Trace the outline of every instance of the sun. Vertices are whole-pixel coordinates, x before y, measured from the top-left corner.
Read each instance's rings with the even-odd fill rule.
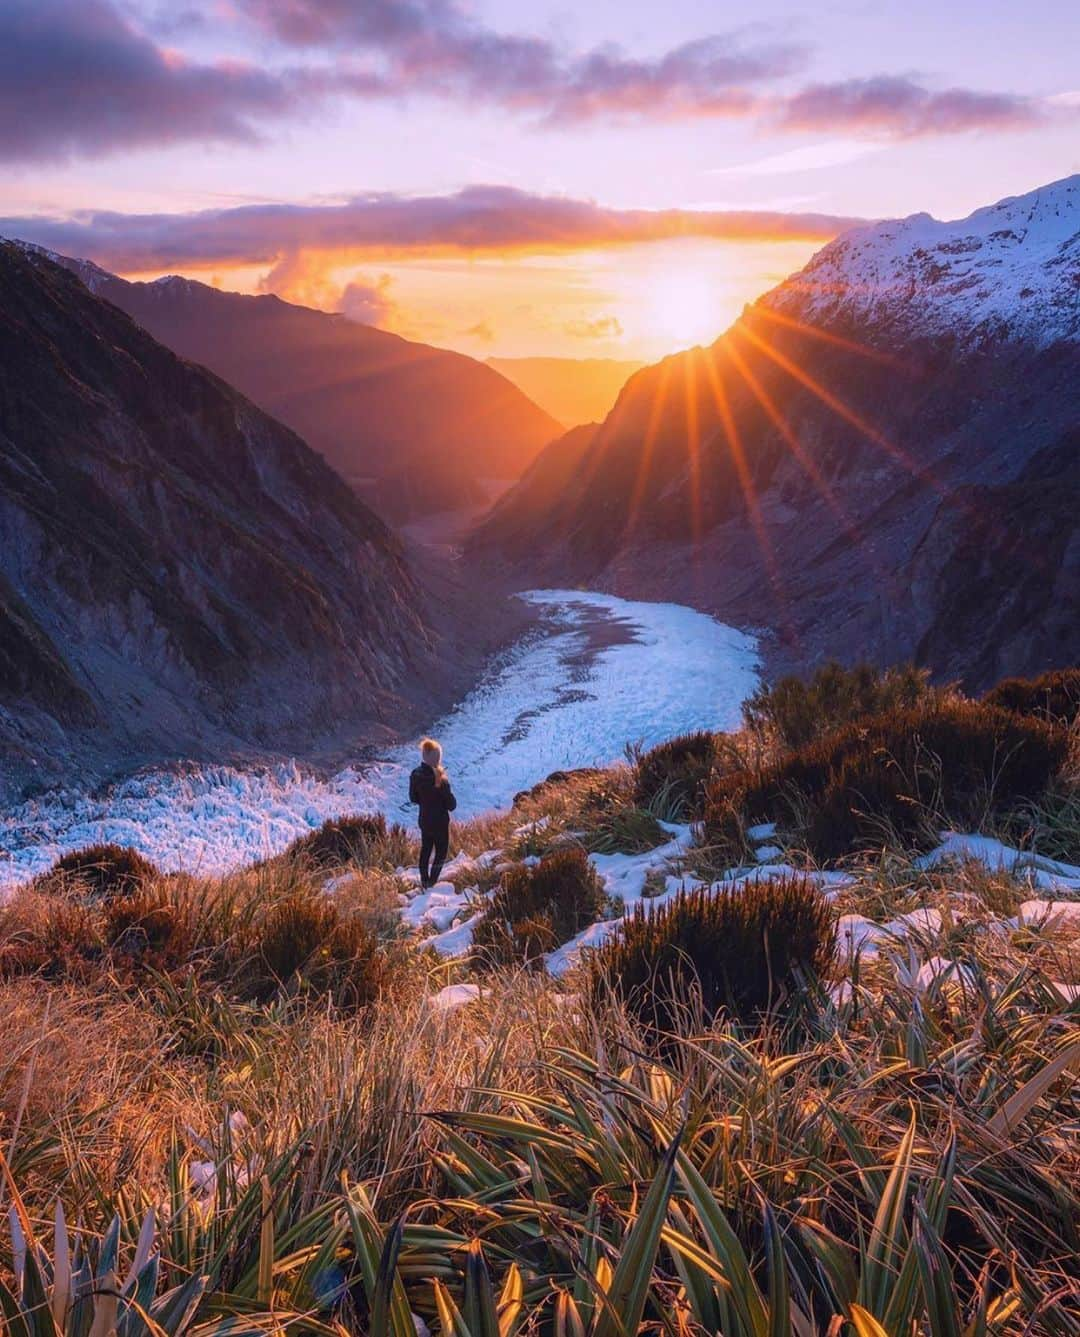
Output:
[[[648,317],[655,337],[680,348],[713,342],[721,332],[722,316],[713,286],[700,270],[664,267],[651,275],[647,298]]]

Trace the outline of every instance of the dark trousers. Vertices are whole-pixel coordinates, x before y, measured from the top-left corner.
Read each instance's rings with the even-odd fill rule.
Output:
[[[448,850],[449,838],[449,822],[445,826],[421,827],[421,844],[419,860],[419,868],[422,886],[427,887],[434,885],[439,879]]]

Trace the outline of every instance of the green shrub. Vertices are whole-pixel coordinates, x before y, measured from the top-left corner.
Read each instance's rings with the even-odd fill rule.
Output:
[[[928,671],[910,666],[879,669],[866,663],[847,668],[831,661],[818,669],[808,681],[792,676],[782,678],[771,686],[763,686],[744,702],[743,713],[747,727],[762,736],[774,738],[787,748],[796,750],[852,721],[868,716],[908,709],[928,703],[942,694],[930,684]]]
[[[305,864],[315,869],[326,870],[350,864],[368,865],[385,862],[390,848],[399,845],[406,833],[396,824],[389,829],[383,814],[363,814],[327,820],[320,828],[293,841],[284,852],[283,858]]]
[[[242,992],[263,1002],[280,992],[294,992],[299,989],[327,996],[343,1006],[360,1007],[374,1001],[387,982],[393,962],[391,949],[381,950],[376,936],[357,918],[342,916],[333,902],[321,894],[296,891],[270,907],[256,927],[256,939],[239,974]]]
[[[791,996],[804,976],[825,974],[832,959],[835,935],[834,915],[819,888],[805,879],[783,877],[719,891],[700,890],[684,894],[656,908],[641,907],[623,923],[623,932],[592,954],[588,967],[588,990],[591,996],[612,989],[639,1019],[661,1032],[677,1029],[677,1016],[688,998],[698,990],[704,1012],[711,1019],[721,1008],[748,1022]]]
[[[93,900],[104,900],[134,893],[149,880],[159,876],[156,866],[134,849],[114,844],[99,844],[65,854],[38,881],[45,890],[74,884]]]
[[[653,814],[644,808],[624,805],[613,809],[611,813],[601,818],[582,838],[585,848],[594,853],[618,853],[633,854],[647,852],[668,841],[670,837]]]
[[[1011,678],[1001,681],[982,698],[985,704],[999,706],[1019,714],[1037,717],[1072,725],[1080,714],[1080,668],[1049,671],[1031,679]]]
[[[699,815],[705,786],[717,762],[717,740],[713,733],[704,731],[679,736],[657,745],[637,758],[635,768],[635,799],[640,806],[655,810],[659,804],[673,818]]]
[[[604,902],[603,886],[585,851],[574,846],[553,851],[534,866],[520,864],[507,871],[473,933],[474,946],[495,962],[533,961],[576,935],[600,916]]]
[[[849,725],[796,751],[748,778],[739,775],[714,779],[707,792],[703,828],[705,844],[722,846],[730,837],[733,807],[747,824],[774,820],[817,858],[825,861],[882,844],[884,832],[903,843],[924,847],[933,843],[935,826],[945,822],[969,827],[981,824],[988,814],[1040,796],[1065,764],[1069,741],[1064,729],[984,704],[954,700],[906,711],[894,711]]]

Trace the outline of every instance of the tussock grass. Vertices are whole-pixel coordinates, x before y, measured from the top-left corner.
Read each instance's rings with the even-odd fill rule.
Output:
[[[720,898],[692,897],[647,919],[561,984],[508,952],[482,969],[403,947],[393,867],[416,853],[405,833],[393,857],[380,842],[273,860],[219,879],[149,875],[123,897],[90,895],[66,879],[23,889],[0,912],[0,1196],[13,1224],[0,1233],[0,1308],[17,1337],[258,1333],[415,1335],[415,1314],[439,1337],[508,1337],[517,1334],[773,1334],[1080,1337],[1080,1154],[1079,925],[1003,922],[1031,892],[974,864],[919,868],[907,808],[914,797],[926,829],[957,811],[1003,830],[1026,811],[1032,849],[1068,848],[1075,791],[1060,728],[947,702],[965,718],[932,736],[925,716],[885,716],[891,734],[849,725],[839,754],[819,738],[806,756],[751,733],[716,740],[704,829],[687,867],[754,860],[747,825],[780,816],[786,861],[811,869],[825,853],[799,842],[828,808],[831,831],[857,829],[838,844],[850,880],[829,908],[798,879]],[[513,811],[454,826],[457,850],[544,855],[543,871],[487,872],[502,924],[547,925],[560,940],[600,913],[584,849],[649,847],[672,792],[642,793],[638,765],[560,776],[518,799]],[[828,953],[831,918],[842,911],[885,921],[924,908],[941,918],[852,960]],[[849,757],[914,761],[915,788],[858,791],[874,803],[841,807]],[[731,1007],[733,972],[760,987],[764,911],[792,967],[760,1006]],[[1016,771],[999,742],[1036,740]],[[652,978],[636,980],[627,956],[643,943]]]

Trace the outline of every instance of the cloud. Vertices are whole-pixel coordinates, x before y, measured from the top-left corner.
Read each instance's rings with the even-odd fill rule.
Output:
[[[621,323],[613,314],[592,319],[576,319],[565,323],[563,327],[564,332],[572,337],[595,340],[617,338],[623,334],[623,328]]]
[[[339,312],[357,323],[375,326],[386,326],[397,309],[390,292],[392,277],[386,273],[373,280],[357,274],[343,287],[330,277],[325,259],[321,254],[307,250],[297,250],[281,256],[258,284],[259,292],[273,294],[287,301],[324,310]]]
[[[396,305],[390,295],[392,280],[389,275],[384,274],[371,281],[357,277],[348,283],[342,291],[337,309],[349,319],[362,324],[385,328],[396,311]]]
[[[257,123],[293,110],[304,83],[235,62],[199,64],[158,46],[124,19],[106,0],[4,0],[0,7],[0,160],[60,160],[78,153],[98,153],[194,139],[248,141],[257,138]]]
[[[472,186],[448,195],[412,196],[384,193],[360,196],[337,205],[269,204],[172,214],[81,213],[71,217],[27,216],[0,218],[0,235],[18,237],[128,273],[217,266],[270,265],[266,290],[295,289],[312,279],[311,252],[332,253],[340,265],[364,258],[406,256],[411,254],[554,253],[683,237],[734,240],[827,240],[862,220],[825,214],[763,211],[619,209],[565,196],[542,195],[506,186]]]
[[[813,85],[787,99],[779,108],[778,123],[785,128],[800,130],[842,130],[852,133],[904,138],[985,130],[1010,130],[1028,128],[1047,119],[1046,104],[1016,95],[955,88],[934,92],[906,77],[882,76]]]
[[[755,105],[752,88],[790,74],[806,64],[806,48],[787,39],[749,39],[745,32],[706,35],[648,59],[634,58],[612,43],[578,54],[565,53],[548,39],[494,31],[453,0],[388,0],[357,4],[349,0],[241,0],[241,7],[259,28],[287,46],[359,54],[375,62],[382,88],[397,93],[416,91],[534,111],[551,123],[574,122],[599,117],[675,117],[744,114]]]
[[[461,331],[462,335],[486,344],[493,344],[496,340],[496,333],[490,321],[484,319]]]

